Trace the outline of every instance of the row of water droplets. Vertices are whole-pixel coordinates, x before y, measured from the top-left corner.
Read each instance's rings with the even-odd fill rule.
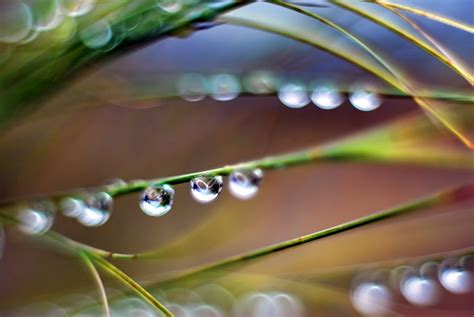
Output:
[[[95,227],[103,225],[110,217],[113,205],[113,197],[105,191],[92,193],[84,193],[71,197],[64,197],[56,204],[49,200],[32,202],[19,207],[18,221],[20,230],[27,234],[36,235],[45,233],[52,227],[55,215],[58,208],[64,216],[75,218],[80,223],[89,227]],[[151,185],[141,192],[139,202],[140,209],[147,215],[156,217],[164,215],[172,209],[175,192],[171,186],[166,184]],[[239,169],[232,172],[229,177],[229,190],[232,195],[240,199],[250,199],[257,194],[263,175],[262,169]],[[192,179],[190,183],[192,197],[197,201],[203,203],[208,203],[215,200],[219,195],[223,187],[223,177],[219,175],[214,176],[208,175],[202,175]]]
[[[302,108],[308,105],[312,102],[318,107],[325,110],[335,109],[344,103],[344,95],[331,85],[319,85],[311,89],[305,84],[296,82],[280,83],[280,80],[264,72],[257,72],[245,78],[242,84],[237,76],[230,74],[219,74],[208,76],[195,73],[187,74],[181,77],[178,82],[177,89],[180,96],[184,99],[188,101],[194,102],[202,100],[209,94],[212,99],[220,101],[229,101],[235,99],[243,91],[242,87],[251,93],[256,94],[268,94],[276,92],[279,99],[284,105],[290,108]],[[377,109],[383,103],[380,97],[377,93],[361,88],[354,88],[349,95],[349,101],[355,108],[361,111],[371,111]]]
[[[376,316],[385,315],[393,309],[394,295],[398,292],[409,303],[416,306],[427,307],[436,305],[439,301],[442,294],[440,284],[447,292],[458,295],[468,294],[474,290],[474,275],[469,269],[472,265],[472,256],[466,256],[461,258],[449,258],[440,263],[430,261],[423,264],[417,269],[410,266],[402,266],[394,269],[389,272],[388,281],[380,281],[380,278],[371,278],[360,281],[356,284],[351,294],[351,300],[354,308],[363,315],[372,316]]]

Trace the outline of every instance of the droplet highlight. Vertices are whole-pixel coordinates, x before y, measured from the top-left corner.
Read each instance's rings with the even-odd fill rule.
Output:
[[[61,13],[70,17],[76,17],[85,15],[90,12],[94,8],[96,0],[59,0],[59,9]]]
[[[317,87],[312,91],[311,99],[316,106],[320,108],[325,110],[329,110],[334,109],[340,106],[344,101],[342,96],[336,89],[329,87]]]
[[[439,280],[442,286],[447,290],[452,293],[457,294],[465,294],[470,292],[473,288],[472,281],[473,279],[471,273],[461,268],[447,268],[440,273]]]
[[[52,227],[54,219],[55,207],[53,203],[49,201],[43,201],[39,202],[32,203],[27,206],[21,208],[18,215],[19,224],[18,227],[23,233],[30,235],[40,235],[45,233]]]
[[[142,192],[140,198],[140,207],[145,214],[156,217],[161,216],[169,212],[172,208],[175,191],[171,186],[167,185],[161,185],[149,187]]]
[[[229,189],[232,195],[240,199],[246,200],[251,198],[255,196],[259,190],[259,186],[263,177],[263,171],[260,169],[244,169],[234,171],[229,177]]]
[[[279,88],[278,96],[279,100],[286,106],[290,108],[301,108],[306,106],[310,103],[310,99],[306,90],[306,87],[302,85],[290,83],[291,84],[286,84]]]
[[[366,111],[364,112],[372,111],[380,107],[382,102],[378,94],[368,91],[360,90],[352,93],[349,97],[351,104],[357,109],[361,111]]]
[[[208,88],[207,87],[207,81],[203,75],[197,74],[187,74],[180,78],[178,85],[178,93],[184,100],[192,102],[196,102],[204,99],[207,93]]]
[[[191,180],[191,193],[193,198],[197,201],[203,203],[208,203],[216,199],[221,191],[223,186],[223,180],[222,176],[200,176]]]
[[[110,217],[112,209],[113,202],[113,198],[108,194],[104,192],[98,192],[100,193],[91,194],[86,197],[85,202],[86,207],[82,213],[77,216],[77,220],[82,224],[86,226],[93,227],[100,226],[107,222]]]
[[[400,290],[405,299],[409,302],[414,305],[421,306],[427,306],[434,305],[437,301],[439,297],[439,290],[437,285],[432,279],[424,277],[418,276],[413,276],[408,278],[402,282]]]
[[[109,24],[105,21],[99,21],[83,29],[79,34],[80,39],[84,45],[92,49],[96,49],[101,48],[107,45],[111,41],[113,34],[112,30]]]
[[[354,290],[351,295],[351,301],[353,306],[359,313],[363,315],[374,316],[381,316],[386,314],[389,310],[391,306],[392,302],[392,296],[390,290],[385,286],[378,283],[368,282],[370,283],[363,283],[357,286]]]
[[[221,74],[210,77],[210,85],[211,97],[216,100],[221,101],[229,101],[234,99],[238,96],[241,91],[241,86],[239,81],[237,77],[229,74]]]

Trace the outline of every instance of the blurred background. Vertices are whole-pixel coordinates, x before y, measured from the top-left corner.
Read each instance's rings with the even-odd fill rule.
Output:
[[[47,96],[31,103],[26,112],[10,117],[0,133],[0,200],[16,201],[125,180],[146,179],[183,174],[322,145],[395,121],[418,116],[431,127],[429,142],[438,142],[448,150],[470,153],[443,128],[430,123],[430,119],[410,97],[398,96],[386,83],[351,64],[328,53],[297,41],[256,29],[217,22],[209,28],[181,32],[107,58],[52,86]],[[208,205],[193,201],[188,184],[177,185],[173,210],[162,217],[147,217],[138,206],[139,193],[116,198],[111,218],[101,227],[87,227],[70,218],[57,214],[52,229],[84,244],[120,253],[135,253],[159,249],[161,257],[154,260],[111,261],[144,286],[167,274],[310,233],[401,204],[444,189],[474,181],[472,168],[425,167],[406,164],[377,164],[342,162],[325,162],[265,172],[258,194],[251,200],[238,200],[227,191],[227,177],[220,198]],[[366,226],[265,257],[239,269],[216,275],[205,275],[184,284],[168,288],[152,287],[150,291],[172,307],[177,316],[348,316],[355,315],[448,316],[473,316],[473,289],[458,295],[448,290],[436,279],[426,288],[420,288],[413,301],[390,283],[391,270],[402,265],[417,272],[425,262],[417,258],[474,246],[474,199],[427,209],[422,212]],[[99,300],[94,282],[80,261],[44,246],[15,228],[8,228],[0,236],[2,255],[0,262],[0,312],[2,316],[68,316],[68,307]],[[323,1],[316,2],[325,7],[306,7],[343,25],[373,45],[427,92],[446,91],[472,95],[472,87],[453,71],[416,46],[368,20]],[[317,33],[341,47],[358,52],[347,40],[308,18],[267,3],[255,3],[226,14],[222,19],[242,16],[281,21],[304,34]],[[334,110],[324,110],[311,103],[297,110],[283,104],[276,91],[287,83],[298,83],[309,89],[323,83],[341,91],[344,102]],[[460,58],[472,73],[474,44],[471,34],[416,15],[409,16]],[[474,23],[473,1],[412,1],[398,1],[470,24]],[[124,287],[105,274],[103,278],[109,295],[119,297],[112,308],[117,316],[156,316],[140,299],[124,296]],[[349,103],[346,93],[355,87],[367,87],[380,93],[381,106],[373,111],[361,111]],[[0,36],[13,64],[17,52],[48,48],[48,37],[56,28],[40,31],[39,38],[22,46]],[[187,79],[209,80],[209,95],[192,102],[182,91]],[[358,285],[375,288],[377,306],[367,299]],[[225,73],[223,90],[212,91],[212,80]],[[13,11],[2,10],[0,25],[8,25]],[[472,103],[450,104],[450,109],[472,108]],[[363,4],[375,13],[384,10],[371,3]],[[101,315],[100,305],[83,315]],[[3,90],[16,84],[2,80]],[[464,282],[472,285],[472,270]],[[264,86],[252,85],[256,77]],[[15,8],[19,0],[4,6]],[[33,12],[32,4],[21,2]],[[11,64],[4,71],[13,73]],[[92,10],[100,8],[100,0]]]

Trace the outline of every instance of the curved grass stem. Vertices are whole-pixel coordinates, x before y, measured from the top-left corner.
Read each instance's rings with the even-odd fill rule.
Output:
[[[457,201],[460,197],[464,197],[466,192],[472,192],[474,189],[474,184],[453,188],[433,194],[387,210],[369,215],[316,232],[279,243],[234,256],[195,268],[184,272],[177,275],[160,281],[155,285],[151,285],[151,287],[159,285],[163,285],[192,277],[202,273],[218,271],[237,267],[273,254],[279,252],[331,236],[384,220],[423,210],[428,207],[434,206],[440,203],[444,203],[453,201]]]
[[[101,257],[91,253],[89,256],[91,260],[102,268],[109,273],[118,280],[133,290],[137,294],[159,311],[165,316],[174,316],[165,306],[133,279],[116,267],[106,260]]]
[[[83,252],[79,252],[79,254],[84,263],[91,273],[97,285],[100,295],[103,307],[105,317],[110,317],[110,311],[108,303],[107,295],[102,281],[100,276],[96,268],[91,260],[87,252],[81,251]]]

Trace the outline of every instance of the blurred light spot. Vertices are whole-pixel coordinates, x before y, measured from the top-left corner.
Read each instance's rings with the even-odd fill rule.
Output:
[[[263,171],[260,169],[255,169],[251,170],[245,169],[243,170],[237,170],[231,173],[229,177],[229,189],[232,195],[238,198],[243,199],[249,199],[255,196],[259,190],[259,186],[263,176]]]
[[[71,17],[76,17],[84,15],[90,12],[94,8],[95,4],[95,0],[58,0],[59,2],[59,9],[61,13]]]
[[[190,312],[190,316],[195,317],[220,317],[225,316],[218,309],[208,305],[202,305],[192,309]]]
[[[322,109],[328,110],[337,108],[342,104],[344,100],[342,96],[336,89],[329,87],[317,87],[312,91],[311,99],[315,105]]]
[[[374,316],[378,316],[386,314],[390,309],[392,302],[392,296],[390,290],[386,287],[380,284],[374,283],[362,283],[355,288],[351,296],[351,301],[354,307],[357,311],[363,315]]]
[[[245,77],[243,82],[245,87],[250,93],[257,94],[267,94],[275,91],[278,84],[276,78],[270,74],[262,71],[263,72],[256,72]]]
[[[235,312],[237,317],[274,317],[276,314],[276,308],[275,304],[273,300],[269,295],[262,293],[253,293],[247,295],[243,297],[237,305]]]
[[[216,100],[221,101],[229,101],[237,97],[241,91],[241,86],[237,77],[229,74],[221,74],[210,77],[210,89],[211,97]]]
[[[285,105],[290,108],[301,108],[308,105],[310,103],[310,99],[306,90],[305,86],[297,84],[289,83],[291,84],[286,84],[279,88],[278,96],[279,100]]]
[[[197,201],[203,203],[208,203],[216,199],[222,189],[223,185],[223,180],[222,176],[200,176],[191,180],[190,185],[191,183],[191,193],[193,198]]]
[[[439,297],[439,290],[435,282],[431,279],[425,277],[417,276],[412,276],[403,281],[401,285],[401,292],[407,301],[415,305],[422,306],[428,306],[432,305],[436,303]]]
[[[173,313],[174,317],[191,317],[191,315],[189,311],[185,308],[179,305],[175,304],[170,304],[166,306],[171,313]]]
[[[180,0],[158,0],[158,6],[164,11],[171,14],[179,12],[182,8],[182,4]]]
[[[29,7],[21,2],[13,2],[11,3],[3,4],[0,13],[0,42],[13,43],[18,42],[25,38],[29,33],[32,27],[33,23],[33,18]]]
[[[297,317],[302,316],[304,311],[302,303],[294,296],[289,294],[283,293],[270,294],[273,300],[276,307],[276,317],[288,317],[286,316]]]
[[[101,48],[107,45],[111,41],[113,34],[112,30],[108,22],[104,21],[99,21],[87,27],[80,31],[79,36],[84,45],[90,48],[95,49]]]
[[[472,278],[471,273],[461,268],[449,268],[442,271],[439,277],[439,279],[443,287],[450,292],[456,294],[464,294],[469,292],[472,288]]]
[[[186,74],[179,80],[178,85],[178,92],[181,97],[186,100],[192,102],[199,101],[205,98],[208,89],[207,86],[207,82],[203,75],[195,74]]]
[[[371,111],[377,109],[381,104],[381,100],[377,94],[375,93],[370,92],[361,90],[353,92],[354,93],[350,94],[349,99],[352,105],[357,109],[361,111]]]
[[[18,226],[21,231],[27,234],[34,235],[39,235],[45,233],[53,226],[55,208],[53,204],[49,201],[34,202],[30,206],[21,208],[19,212],[18,218],[19,222],[20,222]]]
[[[31,30],[30,32],[25,38],[18,42],[19,45],[25,45],[32,42],[36,39],[37,39],[40,33],[39,31],[35,30]]]
[[[33,17],[33,26],[35,30],[40,31],[46,31],[51,30],[59,26],[63,20],[64,16],[60,12],[57,4],[57,0],[29,0],[28,2],[30,6]]]

